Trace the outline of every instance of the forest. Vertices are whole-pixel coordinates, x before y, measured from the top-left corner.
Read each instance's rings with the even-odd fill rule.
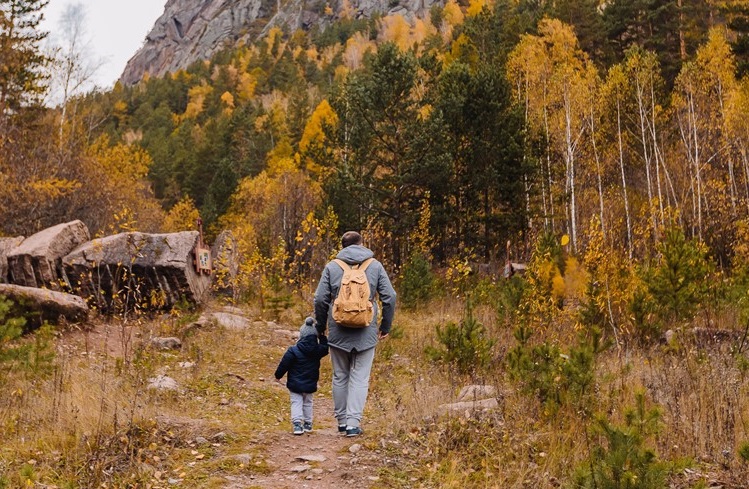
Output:
[[[749,311],[749,2],[742,0],[451,0],[433,6],[426,18],[394,16],[359,17],[348,0],[325,5],[326,27],[288,32],[276,27],[256,42],[227,47],[212,58],[160,78],[147,75],[136,85],[80,93],[73,90],[81,61],[73,50],[49,55],[40,48],[46,34],[37,28],[46,0],[3,0],[0,9],[0,236],[28,235],[60,222],[81,219],[97,237],[126,231],[171,232],[192,229],[200,216],[209,241],[229,229],[243,260],[231,286],[231,302],[272,314],[307,306],[321,271],[345,230],[357,229],[391,274],[398,293],[402,323],[425,335],[417,339],[401,326],[403,356],[411,355],[419,368],[449,371],[449,382],[494,382],[511,389],[508,405],[529,415],[523,421],[504,411],[502,421],[526,433],[554,432],[542,441],[483,438],[458,421],[447,421],[418,439],[403,425],[398,433],[431,468],[408,473],[422,484],[411,486],[395,473],[382,474],[384,487],[557,487],[551,479],[582,488],[709,487],[710,477],[684,482],[682,469],[703,462],[729,487],[743,487],[749,475],[748,337]],[[66,82],[63,100],[53,107],[46,103],[52,64]],[[510,463],[507,454],[483,457],[477,453],[520,447],[536,466]],[[715,330],[731,340],[704,351],[698,338]],[[528,264],[525,274],[502,278],[504,262]],[[522,484],[540,464],[550,475],[527,486]],[[493,417],[480,422],[502,433],[504,424]],[[399,402],[419,393],[402,386]],[[433,313],[450,310],[455,322]]]

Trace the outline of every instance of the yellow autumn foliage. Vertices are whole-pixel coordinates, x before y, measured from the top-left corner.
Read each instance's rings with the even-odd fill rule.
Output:
[[[491,8],[494,3],[490,0],[470,0],[468,6],[466,10],[466,16],[471,17],[478,16],[476,15],[480,14],[484,7]]]
[[[193,199],[188,196],[184,196],[181,200],[176,203],[169,211],[166,216],[161,230],[166,233],[178,232],[195,229],[197,220],[200,217],[199,212],[194,203]]]
[[[401,51],[407,50],[412,43],[410,32],[411,28],[407,20],[401,15],[391,15],[381,18],[379,25],[378,41],[382,42],[393,42],[398,46]]]
[[[589,275],[583,266],[579,263],[577,259],[573,257],[569,257],[566,261],[564,278],[562,284],[562,293],[564,298],[579,300],[584,297],[587,285],[589,279]]]
[[[84,182],[92,208],[88,211],[91,216],[92,228],[104,230],[135,230],[152,231],[160,228],[164,216],[160,206],[153,196],[150,186],[146,179],[152,160],[148,153],[139,146],[120,143],[112,145],[107,136],[101,136],[88,148],[86,161],[88,178]]]
[[[362,61],[365,54],[369,51],[376,52],[376,44],[370,39],[368,33],[357,32],[347,41],[345,50],[343,56],[344,62],[347,68],[351,70],[359,69],[362,65]]]
[[[195,118],[202,113],[206,97],[212,93],[213,87],[205,83],[189,88],[188,95],[188,103],[185,111],[182,117],[184,119]]]
[[[445,22],[451,26],[457,26],[462,24],[464,20],[464,16],[462,11],[458,3],[454,0],[449,0],[445,5],[443,9],[443,18]]]
[[[247,292],[257,294],[262,299],[271,291],[293,280],[293,270],[298,258],[293,251],[297,245],[298,233],[312,212],[319,207],[322,200],[322,188],[299,169],[292,158],[279,158],[269,161],[268,169],[256,176],[243,179],[232,197],[230,208],[220,220],[221,226],[231,230],[236,239],[239,256],[245,257],[239,268],[239,287]]]
[[[299,145],[300,151],[305,152],[309,150],[311,145],[315,144],[319,144],[323,142],[325,138],[323,126],[335,126],[338,121],[338,116],[330,105],[327,99],[323,99],[315,109],[309,118],[302,135]]]

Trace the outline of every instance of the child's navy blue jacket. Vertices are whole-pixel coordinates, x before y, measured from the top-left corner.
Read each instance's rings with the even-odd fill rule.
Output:
[[[274,374],[276,379],[281,379],[288,371],[287,386],[290,391],[298,393],[311,393],[316,392],[319,378],[320,360],[329,353],[327,337],[323,336],[318,337],[314,335],[307,335],[300,339],[298,343],[288,348],[281,360]]]

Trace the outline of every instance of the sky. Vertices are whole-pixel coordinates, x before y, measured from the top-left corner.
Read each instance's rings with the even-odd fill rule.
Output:
[[[166,0],[50,0],[44,11],[45,20],[40,28],[49,32],[49,41],[54,43],[60,32],[59,20],[68,5],[78,3],[84,7],[86,36],[90,41],[90,56],[101,63],[94,76],[94,83],[101,88],[111,88],[122,73],[127,62],[141,46],[159,16],[163,13]]]

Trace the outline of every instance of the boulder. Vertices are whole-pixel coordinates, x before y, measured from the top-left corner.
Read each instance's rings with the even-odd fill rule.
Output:
[[[85,301],[80,297],[61,292],[31,287],[27,287],[10,284],[0,284],[0,294],[16,303],[11,314],[19,314],[27,319],[26,328],[31,329],[38,327],[45,321],[58,324],[62,319],[68,322],[83,322],[88,318],[89,309]]]
[[[462,388],[458,396],[458,401],[468,401],[492,398],[492,397],[496,397],[497,393],[496,387],[492,385],[479,385],[475,384],[473,385],[469,385]]]
[[[5,237],[0,237],[0,283],[8,283],[9,277],[9,273],[7,257],[8,253],[19,245],[25,238],[20,236],[11,238]]]
[[[25,239],[7,254],[9,282],[13,284],[29,287],[44,287],[56,290],[63,290],[65,279],[62,263],[62,259],[75,248],[90,239],[88,228],[79,219],[68,223],[64,223],[45,229]]]
[[[234,330],[241,330],[250,329],[252,322],[243,316],[222,312],[203,313],[195,323],[200,327],[208,326],[208,324],[215,323],[227,329]]]
[[[491,399],[486,399],[474,401],[466,401],[440,405],[438,410],[441,414],[456,413],[470,413],[479,411],[481,412],[494,410],[498,408],[499,404],[496,398],[489,398]]]
[[[63,259],[63,264],[71,289],[105,312],[112,312],[134,306],[147,309],[168,309],[182,299],[191,302],[200,302],[206,297],[211,283],[211,276],[197,273],[194,266],[194,249],[200,236],[196,230],[169,234],[150,234],[135,232],[117,234],[85,243],[74,250]]]
[[[175,337],[155,337],[151,339],[151,346],[156,349],[163,350],[177,350],[182,347],[182,343],[180,339]]]
[[[179,389],[178,383],[172,378],[168,376],[162,375],[157,375],[156,377],[147,379],[149,383],[147,387],[148,389],[164,391],[175,391]]]

